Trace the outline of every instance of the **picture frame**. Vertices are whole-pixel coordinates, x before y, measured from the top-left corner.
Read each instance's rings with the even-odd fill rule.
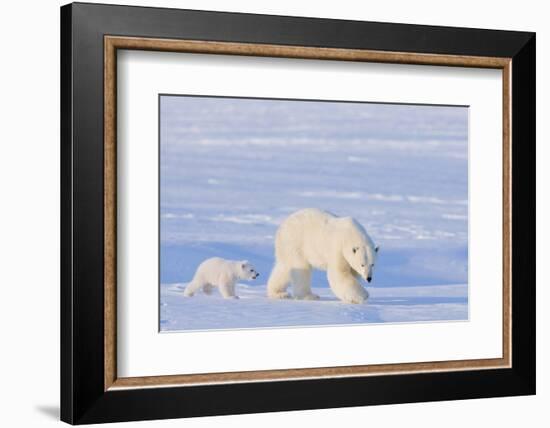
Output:
[[[77,424],[370,405],[535,394],[535,33],[214,12],[74,3],[61,7],[61,420]],[[502,69],[503,215],[502,358],[325,367],[134,377],[117,376],[117,148],[117,55],[118,50],[130,50],[379,63]]]

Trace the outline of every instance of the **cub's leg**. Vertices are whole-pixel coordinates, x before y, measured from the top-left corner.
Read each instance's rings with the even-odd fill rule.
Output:
[[[290,274],[291,281],[293,289],[294,295],[297,299],[310,300],[316,300],[320,297],[312,293],[311,288],[311,266],[304,266],[291,269]]]
[[[188,284],[185,288],[184,292],[184,296],[189,297],[193,296],[196,292],[204,286],[204,284],[200,281],[196,279],[192,279],[194,280]]]
[[[327,271],[327,276],[331,289],[338,298],[345,303],[358,304],[364,303],[368,298],[368,292],[361,285],[353,275],[351,272],[347,272],[336,269],[329,268]]]
[[[211,284],[207,283],[202,286],[202,291],[207,295],[211,295],[213,291],[213,286]]]
[[[236,296],[235,291],[235,284],[232,282],[224,282],[220,284],[219,283],[219,288],[220,292],[225,299],[238,299],[238,296]]]
[[[274,299],[283,299],[291,297],[287,291],[288,286],[290,281],[290,272],[288,268],[283,264],[277,261],[274,267],[269,278],[267,288],[268,293],[268,297]]]

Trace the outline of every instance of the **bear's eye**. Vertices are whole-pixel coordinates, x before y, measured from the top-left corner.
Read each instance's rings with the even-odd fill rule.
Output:
[[[353,248],[353,253],[355,254],[357,252],[358,248],[356,247]]]

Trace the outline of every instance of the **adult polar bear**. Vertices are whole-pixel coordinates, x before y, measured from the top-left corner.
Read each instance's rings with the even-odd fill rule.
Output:
[[[318,209],[303,209],[292,214],[282,222],[277,232],[275,242],[275,257],[276,261],[268,282],[268,297],[276,299],[290,298],[287,288],[292,283],[294,298],[312,300],[320,298],[311,292],[311,269],[314,268],[327,271],[327,278],[333,292],[342,301],[348,303],[363,303],[368,297],[368,293],[359,282],[357,278],[363,278],[369,282],[371,281],[378,250],[365,230],[357,221],[350,217],[339,217]]]

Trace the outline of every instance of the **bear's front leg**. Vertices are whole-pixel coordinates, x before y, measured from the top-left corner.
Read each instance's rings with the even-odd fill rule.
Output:
[[[327,277],[331,288],[333,292],[339,299],[345,303],[356,304],[364,303],[368,298],[368,292],[357,280],[352,273],[336,269],[329,268],[327,271]]]
[[[226,299],[236,299],[240,298],[235,294],[235,284],[232,282],[224,282],[219,285],[219,289],[222,296]]]

